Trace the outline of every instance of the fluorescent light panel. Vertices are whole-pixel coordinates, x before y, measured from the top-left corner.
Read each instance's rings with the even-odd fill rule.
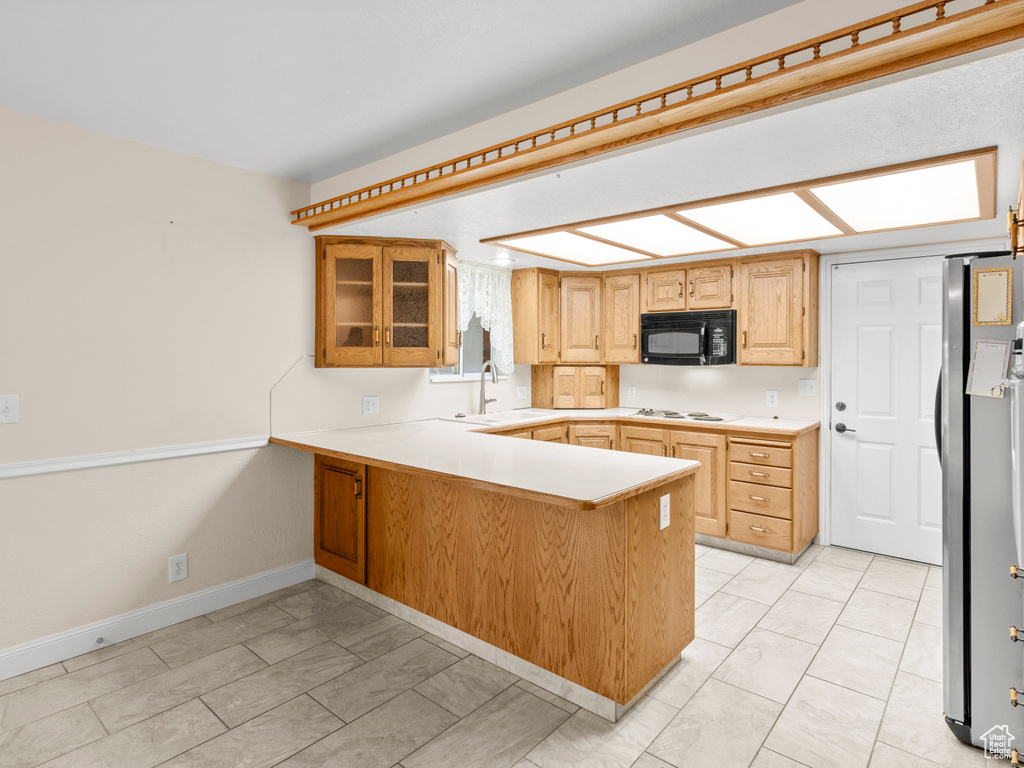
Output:
[[[811,188],[811,192],[858,232],[864,232],[924,225],[932,223],[978,218],[980,213],[975,161],[971,160],[934,167],[930,167]]]
[[[571,261],[591,266],[630,261],[645,260],[649,258],[641,254],[584,237],[566,232],[551,233],[498,241],[500,245],[510,248],[523,250],[559,259]]]
[[[578,228],[579,231],[662,256],[679,255],[734,248],[733,244],[715,237],[663,215],[653,215],[610,223]]]
[[[774,195],[759,197],[678,211],[679,215],[692,220],[708,228],[751,246],[828,237],[843,233],[792,192]]]

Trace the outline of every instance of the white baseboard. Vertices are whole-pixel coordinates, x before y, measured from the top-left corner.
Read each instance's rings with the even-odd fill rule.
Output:
[[[98,637],[104,637],[104,645],[125,640],[311,579],[316,577],[316,570],[313,560],[309,559],[167,601],[0,651],[0,681],[56,663],[96,649]]]

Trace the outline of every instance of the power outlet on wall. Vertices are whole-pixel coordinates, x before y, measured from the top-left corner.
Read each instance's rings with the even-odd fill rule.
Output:
[[[188,578],[188,566],[187,553],[183,553],[169,558],[168,564],[169,570],[169,582],[171,583]]]
[[[627,387],[627,397],[631,399],[636,398],[636,387],[632,385]]]
[[[779,405],[779,395],[778,391],[768,390],[766,393],[766,406],[772,408],[777,408]]]
[[[817,396],[818,393],[817,388],[817,379],[799,379],[799,394],[802,396]]]
[[[19,420],[18,395],[0,395],[0,424],[7,423],[17,423]]]
[[[379,414],[379,396],[363,396],[363,409],[362,411],[363,415],[375,415]]]
[[[522,401],[527,399],[527,386],[517,386],[516,390],[517,394],[517,400]]]

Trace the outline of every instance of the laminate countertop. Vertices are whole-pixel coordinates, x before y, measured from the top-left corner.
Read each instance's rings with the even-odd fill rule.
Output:
[[[390,469],[456,478],[559,505],[581,509],[594,509],[627,498],[698,471],[699,462],[578,446],[517,439],[478,431],[494,425],[431,419],[418,421],[272,436],[271,442],[317,454],[332,456]]]

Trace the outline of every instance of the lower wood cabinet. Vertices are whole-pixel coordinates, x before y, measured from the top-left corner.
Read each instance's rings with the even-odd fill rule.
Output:
[[[671,457],[701,462],[701,466],[696,474],[694,491],[695,533],[725,538],[727,532],[728,519],[726,502],[728,453],[727,438],[723,435],[677,430],[670,430],[669,435]]]
[[[644,427],[622,426],[620,432],[621,451],[660,456],[668,456],[667,430],[657,429]]]
[[[567,409],[600,409],[619,407],[619,366],[544,366],[534,365],[531,371],[532,406],[536,408]]]
[[[569,423],[569,443],[576,445],[613,450],[617,447],[616,438],[618,427],[614,424],[602,424],[587,422]]]
[[[542,427],[532,430],[532,440],[561,443],[568,443],[568,426],[564,423]]]
[[[314,559],[316,563],[358,583],[365,584],[367,564],[366,549],[366,466],[317,454],[315,458]]]

